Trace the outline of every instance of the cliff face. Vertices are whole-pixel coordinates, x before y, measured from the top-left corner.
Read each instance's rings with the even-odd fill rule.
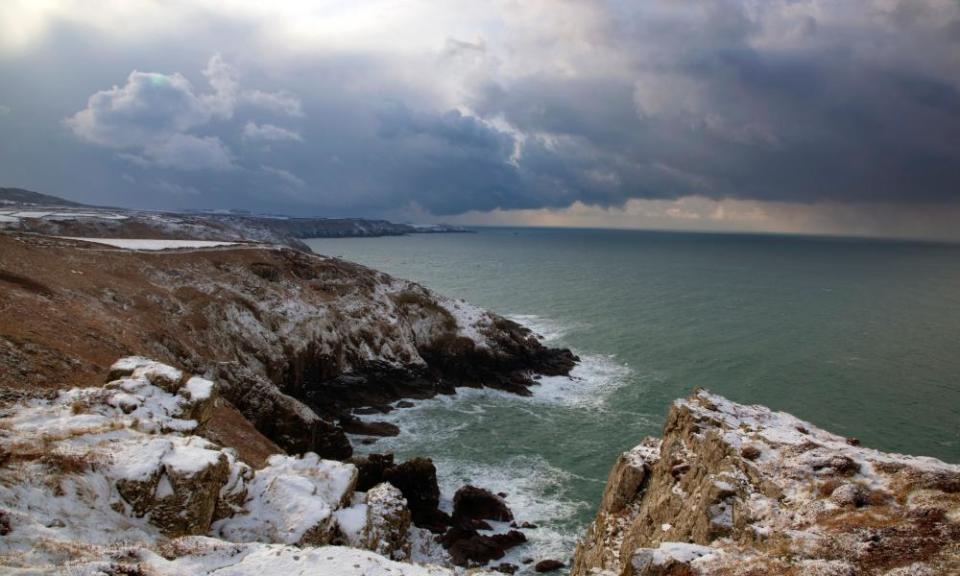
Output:
[[[833,435],[795,417],[757,406],[743,406],[702,391],[672,406],[661,439],[648,439],[619,458],[611,472],[598,515],[577,547],[572,575],[747,575],[776,574],[857,576],[862,575],[932,575],[960,573],[960,468],[934,459],[888,454],[858,446],[858,441]]]
[[[143,354],[221,382],[223,396],[269,438],[291,452],[314,451],[325,457],[345,458],[352,452],[339,423],[353,407],[371,406],[387,411],[391,402],[403,397],[425,397],[453,391],[456,386],[488,386],[526,394],[533,373],[563,374],[573,366],[574,357],[567,351],[544,348],[527,329],[464,303],[443,298],[414,283],[399,280],[355,264],[280,247],[261,245],[154,253],[119,250],[93,244],[39,236],[0,235],[0,390],[8,396],[85,383],[102,377],[117,356]]]

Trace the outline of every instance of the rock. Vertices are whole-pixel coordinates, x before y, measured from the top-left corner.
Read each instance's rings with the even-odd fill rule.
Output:
[[[437,480],[436,469],[432,461],[427,458],[414,458],[401,464],[386,468],[383,473],[383,481],[389,482],[400,490],[407,501],[412,517],[413,523],[420,527],[436,532],[441,532],[449,523],[449,517],[439,510],[440,489]]]
[[[195,420],[200,428],[204,427],[213,414],[218,396],[217,389],[213,382],[193,375],[178,391],[178,395],[182,398],[181,404],[181,418]]]
[[[266,467],[256,472],[252,481],[247,484],[248,496],[244,513],[218,522],[215,528],[221,537],[234,542],[264,542],[301,545],[323,545],[331,543],[338,532],[334,510],[350,505],[356,485],[357,471],[352,464],[320,459],[316,454],[308,453],[301,458],[282,455],[270,456]]]
[[[557,560],[551,559],[546,559],[536,563],[534,570],[539,573],[550,572],[565,567],[564,563]]]
[[[367,513],[365,544],[366,548],[394,560],[409,560],[411,551],[410,530],[411,518],[407,503],[399,489],[388,483],[381,483],[367,491],[366,497]]]
[[[115,479],[119,494],[137,516],[145,516],[166,535],[172,537],[205,533],[210,530],[221,489],[225,486],[230,475],[230,462],[227,455],[213,444],[199,438],[160,438],[117,452],[110,474]]]
[[[460,566],[471,566],[482,565],[501,558],[505,555],[505,551],[527,541],[526,537],[520,532],[513,530],[505,534],[481,535],[475,531],[454,526],[447,531],[440,539],[441,544],[446,548],[454,564]]]
[[[577,546],[570,576],[588,576],[596,573],[641,576],[719,576],[733,573],[834,575],[885,574],[906,565],[918,565],[919,574],[931,567],[933,573],[947,573],[960,559],[949,543],[960,537],[960,512],[950,478],[960,474],[960,467],[925,458],[888,454],[862,447],[782,412],[735,403],[700,389],[689,398],[673,402],[660,440],[650,439],[617,460],[610,475],[597,516]]]
[[[516,573],[518,569],[516,565],[509,563],[500,563],[500,564],[490,567],[495,571],[511,575]]]
[[[384,474],[387,469],[395,466],[393,454],[387,453],[385,454],[372,454],[361,457],[354,457],[349,460],[358,470],[357,491],[365,492],[384,481]]]
[[[464,518],[487,519],[498,521],[513,521],[513,514],[502,498],[485,489],[469,485],[461,487],[455,494],[453,501],[454,505],[453,518]]]
[[[396,403],[396,408],[411,408],[415,406],[416,405],[412,402],[404,400],[400,401]]]

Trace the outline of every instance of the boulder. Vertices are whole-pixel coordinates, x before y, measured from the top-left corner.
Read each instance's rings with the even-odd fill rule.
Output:
[[[469,485],[461,487],[455,494],[453,518],[462,518],[485,519],[508,522],[513,520],[513,514],[502,498],[485,489]]]
[[[367,516],[364,547],[377,553],[395,560],[409,560],[411,551],[410,533],[411,516],[400,490],[388,483],[381,483],[369,490],[366,495]]]
[[[413,523],[418,526],[436,532],[441,532],[449,523],[449,517],[438,508],[440,495],[435,466],[429,458],[415,458],[386,469],[383,474],[383,481],[388,482],[399,489],[406,500],[412,516]]]
[[[118,492],[135,516],[145,516],[166,535],[172,537],[205,533],[209,531],[221,492],[231,475],[231,463],[227,454],[211,443],[198,437],[160,437],[141,444],[130,445],[115,456],[115,463],[108,474],[115,479]]]

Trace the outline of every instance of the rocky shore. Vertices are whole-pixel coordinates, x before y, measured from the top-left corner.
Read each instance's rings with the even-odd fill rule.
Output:
[[[567,375],[578,359],[568,350],[547,348],[528,330],[507,319],[358,265],[273,244],[253,243],[143,252],[74,239],[10,232],[0,234],[0,563],[5,573],[146,574],[335,574],[413,576],[571,569],[572,576],[742,576],[768,574],[831,576],[921,576],[960,573],[960,467],[931,459],[876,452],[784,413],[734,403],[703,391],[673,404],[661,439],[648,438],[616,461],[596,517],[575,551],[571,566],[564,559],[524,558],[524,568],[501,560],[536,527],[515,516],[502,495],[468,484],[452,495],[452,508],[441,509],[436,469],[427,455],[401,462],[388,453],[354,456],[347,433],[371,443],[398,430],[375,415],[410,406],[410,400],[455,393],[457,387],[485,387],[529,395],[538,375]]]

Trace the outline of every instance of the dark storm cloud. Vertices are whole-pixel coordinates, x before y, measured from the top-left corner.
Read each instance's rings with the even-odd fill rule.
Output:
[[[562,208],[576,203],[618,207],[633,198],[670,199],[692,195],[765,201],[917,204],[960,201],[960,6],[941,0],[843,2],[838,0],[672,1],[508,3],[478,18],[476,5],[410,5],[410,21],[362,36],[320,41],[342,30],[337,26],[296,38],[277,31],[278,25],[208,7],[187,26],[171,26],[151,40],[109,36],[64,19],[30,45],[0,52],[0,171],[6,182],[70,195],[83,184],[87,199],[154,206],[224,206],[334,214],[379,214],[411,207],[446,216],[472,210]]]

